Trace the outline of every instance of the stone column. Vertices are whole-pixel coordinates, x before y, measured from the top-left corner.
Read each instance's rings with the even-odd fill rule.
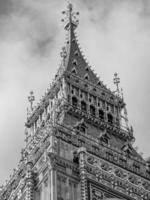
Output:
[[[86,166],[86,162],[85,157],[86,153],[86,149],[85,147],[81,147],[78,151],[79,159],[79,168],[80,172],[81,188],[81,200],[88,200],[88,194],[87,181]]]
[[[34,183],[33,170],[32,172],[33,165],[32,161],[28,161],[26,165],[27,170],[26,175],[26,198],[24,199],[29,200],[34,200]]]
[[[50,137],[50,146],[48,150],[48,155],[49,161],[48,159],[49,164],[49,168],[50,180],[50,200],[57,200],[57,178],[56,163],[57,147],[57,141],[55,135],[54,137],[54,133],[52,133]]]
[[[71,192],[69,186],[69,176],[66,180],[66,185],[67,189],[66,200],[69,200],[70,194]]]

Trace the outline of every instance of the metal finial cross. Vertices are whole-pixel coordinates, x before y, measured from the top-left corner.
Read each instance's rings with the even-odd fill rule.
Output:
[[[77,18],[77,15],[79,15],[79,12],[73,12],[73,7],[71,3],[69,1],[68,3],[67,10],[62,12],[62,14],[63,14],[67,15],[60,21],[65,22],[66,26],[64,27],[67,29],[69,24],[71,24],[71,23],[75,25],[75,27],[78,25],[79,21]]]
[[[120,78],[119,78],[117,73],[114,74],[114,80],[113,78],[114,82],[115,86],[116,84],[117,90],[118,95],[120,91],[119,92],[119,88]]]
[[[28,100],[30,103],[30,108],[32,112],[33,110],[33,102],[35,101],[35,97],[33,91],[30,91],[30,95],[28,96]]]

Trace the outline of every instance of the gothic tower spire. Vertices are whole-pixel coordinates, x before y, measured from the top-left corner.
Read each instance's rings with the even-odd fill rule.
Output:
[[[65,16],[65,29],[68,34],[67,43],[63,48],[61,54],[63,61],[51,85],[40,102],[36,107],[32,105],[35,99],[32,91],[28,98],[30,105],[30,110],[26,125],[26,144],[20,153],[22,154],[17,168],[7,182],[5,186],[0,187],[0,200],[11,200],[22,199],[31,200],[35,199],[42,200],[67,200],[72,199],[76,200],[101,199],[117,199],[140,200],[150,200],[150,159],[145,161],[132,145],[134,141],[133,128],[128,128],[128,122],[127,113],[123,97],[120,92],[119,82],[121,81],[115,73],[114,82],[118,89],[114,92],[107,88],[103,84],[89,66],[80,50],[75,32],[78,24],[77,16],[79,13],[73,11],[72,3],[69,3],[66,11],[62,11]],[[127,128],[122,127],[121,119],[121,113],[124,109],[124,118]]]
[[[75,12],[73,9],[73,5],[70,3],[69,2],[66,11],[63,11],[64,18],[62,20],[64,23],[64,27],[67,32],[67,42],[66,47],[63,47],[63,50],[61,54],[64,60],[65,66],[64,65],[65,72],[74,74],[80,78],[87,80],[85,81],[90,81],[91,83],[96,85],[100,83],[100,80],[90,67],[83,54],[80,47],[79,46],[77,37],[75,31],[79,23],[79,21],[77,18],[77,17],[79,14],[79,12]]]

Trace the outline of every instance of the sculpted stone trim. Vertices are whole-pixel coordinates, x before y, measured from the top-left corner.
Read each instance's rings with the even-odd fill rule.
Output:
[[[95,91],[91,90],[90,93],[92,93],[95,97],[95,95],[97,96],[105,100],[105,99],[110,103],[114,103],[112,104],[116,103],[110,99],[112,98],[109,98],[112,96],[118,99],[118,100],[117,104],[116,102],[117,106],[119,101],[121,103],[122,103],[122,99],[114,95],[109,89],[105,88],[99,87],[93,84],[90,83],[92,82],[87,82],[87,79],[86,81],[83,79],[82,79],[79,77],[69,72],[66,72],[65,79],[66,77],[67,82],[68,82],[73,85],[80,88],[81,89],[88,92],[89,91],[85,88],[87,87],[81,87],[84,86],[86,83],[89,86],[91,86],[97,89],[98,89],[98,93],[97,91],[96,94],[95,93]],[[107,94],[107,99],[106,97],[104,98],[101,96],[103,95],[99,95],[99,91],[102,91],[106,93]],[[76,79],[77,81],[77,77],[81,82],[79,83],[81,84],[77,84]],[[82,85],[81,83],[82,81],[83,83]],[[110,97],[108,98],[109,95]]]
[[[81,200],[88,200],[88,191],[87,182],[86,167],[86,162],[85,158],[86,150],[84,147],[82,147],[78,149],[79,163],[80,176],[81,188]]]
[[[48,163],[51,168],[54,169],[56,166],[57,157],[55,153],[49,152],[48,151],[48,156],[49,160]]]
[[[90,186],[90,199],[93,200],[98,200],[108,198],[115,198],[115,195],[110,195],[109,193],[105,193],[105,192],[99,189],[98,189],[95,187],[91,185]]]
[[[33,156],[31,156],[33,159],[33,165],[37,164],[36,163],[42,155],[45,150],[46,150],[50,143],[49,144],[48,138],[49,134],[48,132],[44,132],[46,133],[40,139],[37,144],[33,145],[32,146],[32,142],[36,142],[35,141],[31,141],[31,144],[26,148],[28,149],[24,149],[24,155],[22,159],[21,159],[19,163],[18,168],[16,171],[15,169],[13,175],[10,179],[6,185],[7,186],[3,186],[2,190],[0,192],[0,200],[7,200],[9,199],[11,194],[13,195],[13,191],[14,191],[19,187],[20,181],[23,177],[24,178],[26,171],[26,166],[27,158],[31,155]],[[35,149],[38,147],[39,147],[36,152]],[[30,154],[28,153],[27,153],[29,150]],[[33,153],[35,150],[35,154]],[[29,146],[31,145],[32,147]]]
[[[79,175],[79,166],[77,164],[65,159],[61,157],[57,156],[56,160],[57,159],[56,163],[57,165],[57,169],[59,172],[61,166],[62,167],[66,170],[66,168],[70,168],[72,170],[72,174],[69,175],[72,176],[76,178],[76,180]]]
[[[106,129],[112,134],[124,140],[128,139],[130,138],[129,133],[125,130],[121,129],[123,128],[121,127],[116,124],[115,123],[111,124],[106,121],[104,121],[99,118],[93,116],[89,113],[85,112],[83,112],[80,108],[74,107],[70,104],[66,103],[67,107],[68,107],[67,112],[72,115],[74,115],[79,118],[80,118],[84,117],[88,123],[89,123],[99,128]]]
[[[80,131],[78,135],[73,134],[72,129],[67,127],[62,126],[57,124],[58,126],[58,130],[55,136],[67,142],[68,143],[70,143],[77,147],[80,147],[85,146],[88,152],[100,158],[104,159],[133,173],[139,175],[139,176],[148,180],[150,180],[150,176],[147,174],[145,170],[146,170],[145,163],[139,160],[137,160],[131,157],[132,158],[127,158],[124,154],[114,148],[110,147],[109,145],[105,146],[101,144],[98,144],[98,143],[95,138],[89,137],[88,135],[82,134]],[[137,163],[140,165],[141,169],[142,170],[136,171],[134,169],[134,164]],[[107,156],[110,152],[111,156]]]
[[[95,180],[95,181],[103,184],[113,189],[113,190],[117,190],[120,191],[120,192],[132,197],[137,200],[138,198],[139,200],[144,199],[142,200],[150,199],[150,190],[147,190],[144,186],[145,180],[135,175],[131,174],[128,172],[122,169],[118,168],[110,163],[107,162],[103,160],[95,158],[94,157],[87,154],[86,155],[86,163],[87,171],[89,174],[89,178]],[[149,184],[149,182],[146,183]],[[92,173],[92,177],[91,175]]]
[[[22,163],[19,169],[14,171],[14,173],[10,180],[7,184],[7,185],[2,187],[2,190],[0,192],[0,200],[8,200],[11,194],[13,195],[13,190],[14,192],[17,188],[18,186],[19,188],[20,181],[23,177],[24,179],[25,173],[25,167],[24,163]]]
[[[122,200],[120,199],[125,200],[125,199],[132,200],[134,199],[130,197],[128,197],[125,195],[118,193],[120,192],[115,192],[112,190],[108,188],[106,190],[106,187],[100,184],[97,184],[89,180],[88,180],[89,196],[89,200],[103,200],[107,199]]]
[[[34,196],[34,180],[33,173],[32,168],[33,170],[33,165],[32,161],[29,161],[27,164],[26,180],[26,200],[33,200],[34,198],[33,194]]]

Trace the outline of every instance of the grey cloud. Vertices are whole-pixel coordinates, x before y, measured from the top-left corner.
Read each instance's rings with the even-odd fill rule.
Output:
[[[8,15],[12,10],[13,5],[11,0],[1,0],[0,3],[0,16],[4,15]]]
[[[105,25],[102,23],[107,23],[107,20],[113,16],[110,15],[114,12],[121,10],[125,10],[129,13],[131,13],[135,14],[139,16],[139,20],[143,20],[148,17],[150,16],[150,1],[148,0],[107,0],[92,0],[94,1],[86,0],[77,1],[79,2],[77,3],[81,5],[79,6],[83,8],[86,10],[88,10],[89,14],[88,16],[92,23],[99,23],[99,25]]]
[[[0,27],[1,25],[0,34],[0,42],[2,39],[2,41],[6,40],[13,42],[14,40],[14,43],[18,41],[22,42],[29,56],[31,56],[29,54],[37,56],[43,57],[51,52],[57,33],[59,33],[58,29],[58,25],[54,23],[53,16],[53,12],[49,13],[48,12],[48,8],[46,7],[52,5],[52,1],[50,1],[44,4],[40,1],[39,0],[40,4],[35,4],[38,2],[32,1],[25,1],[27,2],[22,1],[14,0],[13,3],[14,12],[10,13],[6,16],[0,19]],[[8,4],[12,4],[10,0]],[[3,6],[6,4],[2,4]]]
[[[33,41],[30,42],[32,42],[31,47],[31,53],[33,53],[35,55],[44,57],[48,55],[49,55],[49,54],[51,51],[54,44],[54,37],[50,37],[44,38],[40,37],[42,38],[37,39]]]

